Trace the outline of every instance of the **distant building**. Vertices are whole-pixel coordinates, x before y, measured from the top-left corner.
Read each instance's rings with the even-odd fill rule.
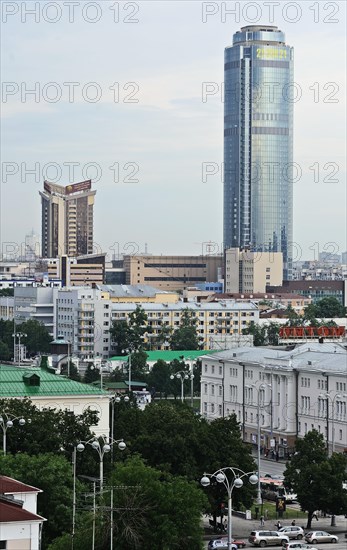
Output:
[[[334,297],[347,307],[347,280],[302,280],[298,281],[283,281],[283,285],[279,286],[271,285],[267,286],[266,291],[269,293],[290,293],[299,294],[306,297],[311,297],[314,303],[323,298],[328,297]]]
[[[232,248],[225,251],[225,293],[265,293],[267,285],[282,285],[283,263],[282,252],[253,252],[249,250],[240,250],[237,248]]]
[[[223,259],[222,255],[218,255],[210,256],[206,255],[196,256],[164,256],[124,255],[123,265],[126,275],[126,284],[148,284],[160,289],[172,291],[182,290],[200,283],[205,283],[209,281],[218,281],[220,270],[223,264]]]
[[[93,253],[93,213],[94,199],[96,192],[91,190],[91,179],[83,182],[62,186],[44,181],[44,190],[40,192],[42,207],[42,257],[47,258],[54,258],[60,255],[77,256]]]
[[[341,255],[328,252],[320,252],[319,255],[319,262],[330,265],[339,265],[341,262]]]
[[[243,27],[233,35],[232,45],[226,46],[224,57],[224,80],[225,86],[224,121],[224,248],[248,248],[254,251],[273,252],[283,252],[283,277],[291,279],[293,223],[293,100],[285,95],[293,87],[294,49],[286,44],[284,33],[275,26],[255,24]]]
[[[48,276],[48,280],[61,280],[63,287],[68,286],[82,286],[103,284],[105,275],[105,254],[89,254],[91,255],[80,256],[76,258],[69,257],[65,255],[49,259],[47,264]]]
[[[36,261],[37,258],[40,257],[40,239],[38,235],[36,235],[33,229],[31,233],[26,235],[25,238],[25,243],[24,260],[28,262],[32,262]]]
[[[347,265],[347,251],[345,252],[343,252],[341,256],[342,263],[343,265]]]

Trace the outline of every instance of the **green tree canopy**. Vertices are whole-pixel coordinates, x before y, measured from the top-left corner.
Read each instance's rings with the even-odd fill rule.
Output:
[[[206,498],[197,484],[178,477],[173,477],[147,465],[139,456],[135,455],[121,464],[117,463],[113,473],[108,482],[109,490],[105,496],[105,507],[100,509],[96,526],[96,533],[97,549],[103,549],[110,548],[111,527],[110,522],[110,488],[114,486],[113,497],[114,518],[113,525],[113,547],[119,550],[158,550],[169,549],[186,550],[202,548],[201,514],[206,506]],[[89,547],[92,533],[91,518],[91,512],[89,516],[77,530],[74,543],[75,550],[84,550]],[[66,536],[56,540],[48,550],[64,550],[70,546],[70,539]]]
[[[346,313],[346,309],[337,298],[333,297],[325,297],[312,304],[311,304],[305,308],[305,316],[309,315],[313,315],[317,318],[329,318],[333,317],[340,318],[345,317]]]
[[[174,331],[171,337],[170,341],[170,345],[172,350],[198,350],[200,345],[199,338],[197,332],[197,319],[194,312],[188,308],[182,311],[181,319],[179,328]]]
[[[111,339],[116,355],[128,355],[129,351],[141,351],[145,348],[144,343],[144,335],[150,331],[150,327],[147,327],[147,316],[142,307],[138,305],[135,310],[129,314],[128,321],[124,320],[114,320],[112,326],[110,329]]]
[[[329,459],[323,436],[315,429],[306,434],[304,438],[296,440],[295,452],[290,462],[286,463],[285,478],[285,484],[295,493],[302,508],[308,512],[307,528],[311,528],[311,524],[313,512],[318,509],[333,514],[346,512],[347,506],[347,493],[342,484],[345,479],[347,464],[347,456],[334,454]]]
[[[38,502],[37,513],[48,520],[44,522],[43,531],[42,548],[46,549],[52,540],[66,532],[71,532],[73,480],[71,473],[71,465],[65,457],[56,454],[44,453],[31,456],[25,453],[18,453],[14,455],[9,454],[5,456],[0,455],[0,470],[2,474],[12,477],[17,480],[41,489],[43,492],[38,494]]]

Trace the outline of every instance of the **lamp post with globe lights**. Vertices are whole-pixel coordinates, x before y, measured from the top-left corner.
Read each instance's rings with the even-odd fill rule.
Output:
[[[331,441],[332,441],[331,448],[331,454],[335,453],[335,409],[336,401],[342,398],[346,398],[347,396],[346,394],[342,394],[336,393],[333,398],[330,390],[319,395],[319,398],[327,401],[327,446],[329,451],[329,431],[328,427],[329,411],[329,400],[331,403],[332,409],[331,422],[332,426]]]
[[[1,413],[0,416],[0,426],[2,430],[3,434],[3,454],[6,455],[7,432],[7,429],[12,428],[14,424],[14,421],[18,420],[18,424],[23,427],[26,423],[26,420],[22,417],[17,417],[9,413]]]
[[[271,384],[264,383],[257,384],[245,385],[245,388],[254,388],[257,393],[257,463],[258,467],[257,486],[257,504],[261,505],[262,501],[260,481],[261,473],[260,475],[261,457],[260,459],[261,453],[260,454],[261,446],[261,441],[260,418],[260,411],[261,401],[264,407],[264,391],[266,387],[272,388]]]
[[[18,338],[18,367],[22,366],[21,365],[21,338],[23,338],[27,337],[27,334],[20,332],[15,332],[11,335],[14,339],[14,362],[15,364],[16,356],[16,338]]]
[[[171,374],[170,377],[171,380],[176,379],[174,378],[180,379],[181,383],[181,401],[183,404],[184,400],[184,381],[189,379],[193,381],[194,375],[191,371],[190,373],[184,371],[180,371],[173,374]]]
[[[234,488],[240,489],[244,483],[242,478],[247,476],[250,483],[254,485],[258,483],[258,476],[253,472],[249,472],[247,473],[236,467],[224,467],[211,474],[205,473],[200,482],[203,487],[208,487],[210,484],[213,478],[219,483],[224,485],[227,490],[228,498],[228,550],[232,550],[232,495]]]
[[[126,444],[123,439],[118,440],[114,440],[105,436],[101,436],[100,439],[95,437],[85,442],[80,442],[76,448],[78,452],[83,452],[85,448],[85,445],[91,445],[93,449],[97,451],[99,456],[100,475],[100,495],[103,491],[103,463],[104,455],[110,452],[113,445],[117,444],[118,448],[122,451],[126,448]],[[102,439],[102,445],[99,440]]]

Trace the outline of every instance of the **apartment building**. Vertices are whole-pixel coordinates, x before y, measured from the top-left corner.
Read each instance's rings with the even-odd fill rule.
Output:
[[[244,441],[258,445],[258,417],[260,424],[260,447],[278,451],[280,456],[286,456],[292,450],[296,437],[303,437],[308,431],[315,429],[323,434],[330,451],[334,450],[342,452],[347,451],[347,350],[343,345],[336,343],[305,343],[289,351],[257,347],[251,348],[240,348],[216,353],[202,358],[201,398],[201,413],[210,420],[235,414],[240,424]]]

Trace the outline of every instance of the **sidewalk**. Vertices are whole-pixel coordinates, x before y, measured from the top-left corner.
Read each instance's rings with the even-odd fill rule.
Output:
[[[232,516],[232,530],[233,538],[241,538],[248,542],[248,536],[252,530],[277,530],[273,519],[265,521],[265,525],[261,528],[260,521],[255,519],[249,520],[235,516]],[[347,531],[347,519],[343,516],[335,516],[336,520],[336,527],[331,527],[331,517],[321,518],[316,522],[315,518],[312,522],[312,530],[322,530],[338,535],[341,543],[344,539],[344,535]],[[203,524],[206,529],[206,539],[221,537],[221,534],[213,534],[212,530],[209,527],[209,518],[204,516],[203,520]],[[296,525],[303,527],[306,533],[307,532],[306,525],[307,521],[306,518],[300,518],[296,521]],[[291,520],[284,520],[281,521],[283,527],[291,524]]]

